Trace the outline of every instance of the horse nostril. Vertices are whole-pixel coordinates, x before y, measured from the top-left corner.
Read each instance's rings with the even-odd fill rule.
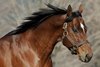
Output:
[[[92,56],[88,56],[90,55],[88,53],[85,58],[85,62],[89,62],[91,60]]]

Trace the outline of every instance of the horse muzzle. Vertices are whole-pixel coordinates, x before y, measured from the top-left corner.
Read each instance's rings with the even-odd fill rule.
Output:
[[[79,47],[77,51],[78,51],[78,54],[79,58],[82,62],[86,62],[86,63],[90,61],[93,55],[92,50],[88,43],[86,44],[85,44]]]
[[[93,56],[89,56],[88,54],[84,56],[82,56],[79,58],[82,62],[86,62],[86,63],[90,61],[92,57]]]

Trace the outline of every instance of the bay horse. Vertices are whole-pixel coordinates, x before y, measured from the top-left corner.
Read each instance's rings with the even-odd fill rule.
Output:
[[[67,47],[73,55],[77,55],[82,62],[89,62],[91,59],[93,54],[90,45],[89,41],[88,43],[86,32],[87,34],[87,28],[84,21],[82,17],[83,8],[82,5],[80,5],[78,11],[72,11],[72,7],[69,5],[67,9],[62,9],[57,7],[50,4],[45,4],[50,8],[40,9],[40,11],[36,12],[33,13],[32,16],[26,18],[25,20],[29,20],[24,22],[14,30],[10,32],[4,36],[0,39],[0,67],[52,67],[52,65],[51,54],[57,42],[62,41],[63,45]]]

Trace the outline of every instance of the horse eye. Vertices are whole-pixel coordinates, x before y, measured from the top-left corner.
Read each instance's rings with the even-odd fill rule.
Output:
[[[77,28],[75,27],[71,29],[75,32],[77,32]]]

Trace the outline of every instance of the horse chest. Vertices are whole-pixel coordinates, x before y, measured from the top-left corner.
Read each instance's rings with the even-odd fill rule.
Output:
[[[26,47],[20,48],[17,46],[12,46],[12,49],[9,49],[7,46],[7,49],[2,49],[4,50],[4,54],[3,52],[0,52],[0,67],[39,67],[39,58],[36,52],[34,51],[30,48]],[[5,47],[5,46],[4,45],[4,47]]]

